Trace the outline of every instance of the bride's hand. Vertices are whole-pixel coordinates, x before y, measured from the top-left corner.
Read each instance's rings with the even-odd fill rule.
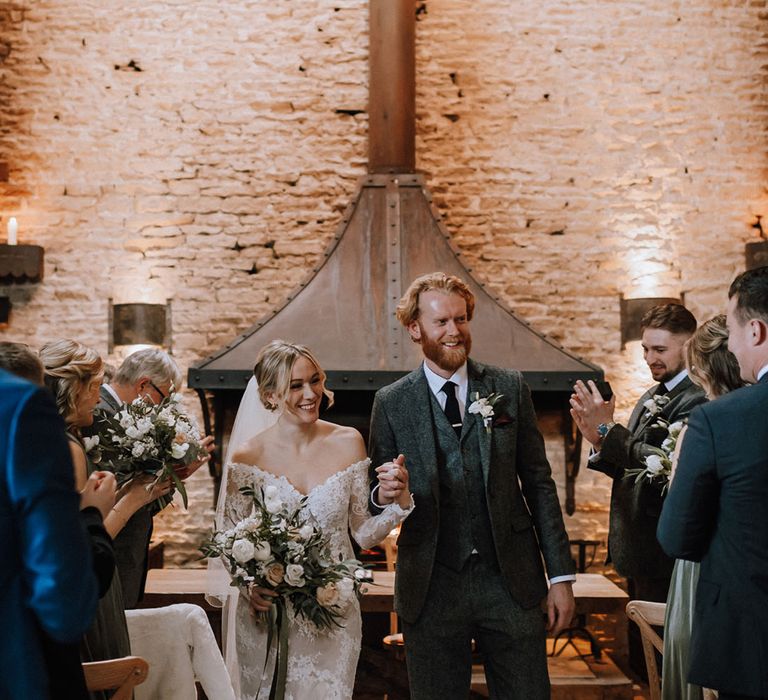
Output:
[[[392,462],[386,463],[376,468],[379,485],[379,503],[384,504],[396,502],[403,508],[407,508],[410,504],[409,479],[408,471],[405,465],[405,456],[401,454]]]
[[[247,592],[252,609],[259,612],[268,612],[273,604],[271,598],[277,597],[277,594],[273,591],[262,587],[252,586],[248,588]]]

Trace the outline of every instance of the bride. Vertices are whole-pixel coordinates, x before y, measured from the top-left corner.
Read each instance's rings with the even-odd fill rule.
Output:
[[[379,502],[393,501],[374,517],[369,513],[369,463],[362,437],[356,430],[318,419],[323,394],[332,402],[332,393],[325,388],[325,374],[309,350],[303,346],[275,340],[260,350],[254,374],[238,411],[217,507],[217,528],[228,527],[250,515],[252,501],[238,490],[244,486],[277,487],[280,499],[291,508],[305,499],[305,508],[329,538],[333,556],[354,557],[348,531],[364,549],[376,545],[412,511],[413,503],[408,488],[408,474],[401,458],[376,469],[381,489]],[[347,609],[343,626],[321,631],[290,612],[289,645],[285,700],[343,700],[351,698],[361,640],[361,620],[358,600]],[[269,611],[274,593],[267,589],[254,587],[247,592],[229,588],[225,654],[236,688],[239,679],[241,699],[268,698],[274,663],[274,648],[265,671],[267,629],[255,613]]]

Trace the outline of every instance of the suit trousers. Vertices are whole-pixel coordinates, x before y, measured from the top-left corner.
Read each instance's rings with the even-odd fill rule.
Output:
[[[435,561],[425,604],[417,621],[413,624],[402,621],[409,681],[412,700],[466,700],[471,682],[472,650],[471,646],[473,638],[483,659],[490,698],[501,700],[546,700],[551,697],[547,666],[544,616],[539,606],[526,611],[513,600],[495,563],[486,562],[478,554],[473,554],[459,573]]]

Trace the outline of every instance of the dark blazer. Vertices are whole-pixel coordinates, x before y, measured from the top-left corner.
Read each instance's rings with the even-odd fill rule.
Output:
[[[658,528],[658,537],[665,551],[672,557],[701,562],[691,642],[690,682],[725,692],[753,697],[768,698],[768,375],[759,384],[734,391],[693,411],[683,441],[676,474],[666,500]]]
[[[114,539],[114,554],[122,588],[123,601],[126,609],[132,609],[136,607],[143,596],[148,564],[148,548],[153,528],[153,514],[157,511],[153,504],[144,506],[134,513]],[[96,408],[95,421],[92,428],[83,434],[92,434],[97,432],[99,417],[104,415],[111,416],[118,412],[122,406],[103,385],[100,389],[100,400]]]
[[[663,503],[662,486],[645,479],[636,484],[633,475],[625,479],[625,470],[645,467],[644,460],[652,452],[650,447],[659,447],[668,434],[666,430],[653,427],[659,417],[671,423],[685,419],[694,407],[706,401],[703,390],[687,377],[667,394],[669,401],[658,415],[651,416],[643,403],[653,397],[659,384],[652,387],[638,401],[630,417],[627,427],[617,424],[607,434],[601,446],[599,459],[588,463],[590,469],[600,471],[613,478],[610,508],[610,520],[608,549],[610,558],[620,575],[631,578],[669,578],[674,561],[665,555],[656,538],[656,530]]]
[[[43,389],[0,370],[0,618],[4,622],[0,638],[0,657],[7,662],[0,676],[0,698],[49,698],[49,680],[46,672],[41,630],[57,643],[70,644],[77,643],[91,623],[97,605],[97,584],[91,562],[91,545],[79,514],[79,498],[74,488],[74,472],[63,423],[48,392]]]
[[[512,596],[526,609],[538,605],[547,592],[542,556],[550,577],[574,573],[574,568],[555,486],[537,425],[529,390],[519,372],[482,365],[470,360],[468,364],[468,405],[476,391],[483,397],[500,392],[504,397],[498,404],[491,433],[486,432],[479,414],[464,413],[464,434],[471,420],[479,423],[481,460],[495,548],[501,570]],[[435,432],[430,405],[431,393],[423,368],[419,367],[405,377],[377,392],[372,411],[370,441],[372,468],[401,454],[405,455],[416,507],[402,526],[398,542],[398,558],[395,597],[395,610],[406,622],[415,622],[422,609],[431,577],[438,537],[439,497]]]

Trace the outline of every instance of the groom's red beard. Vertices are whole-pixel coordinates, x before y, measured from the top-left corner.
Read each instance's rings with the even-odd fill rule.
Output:
[[[447,348],[440,341],[435,341],[428,337],[423,328],[421,328],[421,338],[420,342],[423,354],[428,359],[444,370],[452,373],[459,369],[466,361],[471,351],[471,337],[468,333],[460,336],[456,339],[460,344],[453,348]]]

